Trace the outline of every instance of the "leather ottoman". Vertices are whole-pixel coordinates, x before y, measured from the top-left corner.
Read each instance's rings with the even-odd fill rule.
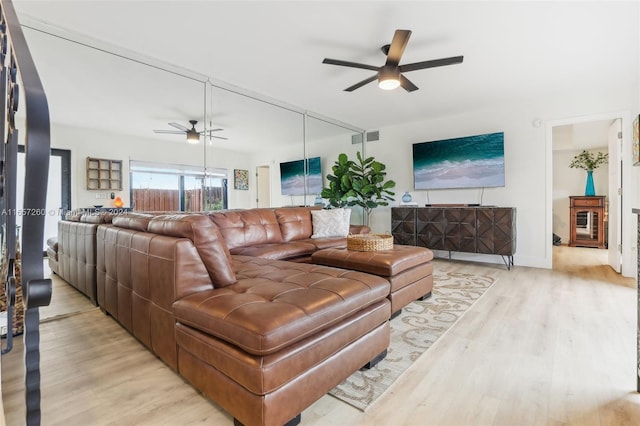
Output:
[[[391,302],[392,317],[399,314],[404,306],[415,300],[423,300],[431,295],[433,284],[433,267],[432,263],[433,255],[432,251],[427,248],[403,245],[394,245],[393,249],[389,250],[371,252],[355,251],[344,248],[333,248],[316,251],[312,256],[312,263],[316,264],[336,267],[364,272],[383,277],[390,282],[390,293],[388,297]]]

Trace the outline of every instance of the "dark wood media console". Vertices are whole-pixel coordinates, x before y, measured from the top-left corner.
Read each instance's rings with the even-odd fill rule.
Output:
[[[422,246],[434,250],[448,251],[451,259],[451,252],[459,252],[500,255],[509,270],[513,264],[513,256],[516,250],[516,209],[509,207],[475,206],[441,206],[419,207],[392,207],[391,227],[394,243],[398,244]]]

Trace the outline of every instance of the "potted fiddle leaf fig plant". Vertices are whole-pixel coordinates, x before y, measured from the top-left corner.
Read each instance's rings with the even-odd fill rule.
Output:
[[[326,176],[329,183],[329,186],[322,189],[321,193],[321,197],[328,200],[330,206],[336,208],[346,207],[352,190],[350,169],[354,161],[349,160],[346,154],[341,153],[335,163],[332,167],[333,175],[330,174]]]
[[[373,157],[363,158],[360,152],[356,153],[356,161],[349,160],[346,154],[341,153],[332,168],[334,175],[326,175],[330,186],[323,188],[321,196],[329,201],[329,205],[333,207],[360,206],[365,210],[366,225],[368,224],[373,210],[379,206],[387,206],[395,194],[391,189],[395,187],[395,182],[391,180],[385,180],[386,174],[386,165],[377,161]]]

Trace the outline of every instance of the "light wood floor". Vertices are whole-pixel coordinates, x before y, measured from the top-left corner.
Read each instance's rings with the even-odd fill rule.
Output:
[[[572,248],[554,247],[554,271],[514,266],[509,272],[503,266],[441,260],[435,261],[436,270],[456,271],[495,276],[498,280],[447,334],[440,339],[377,401],[364,413],[330,396],[325,396],[302,413],[303,425],[313,426],[340,425],[640,425],[640,395],[635,392],[636,291],[634,279],[621,278],[604,265],[606,254],[604,250]],[[42,425],[232,425],[232,419],[214,404],[208,401],[126,333],[121,327],[86,302],[84,309],[74,304],[70,311],[82,313],[65,316],[65,299],[76,299],[66,284],[56,282],[54,294],[70,293],[55,299],[49,316],[59,316],[41,326],[42,364]],[[3,397],[8,425],[24,424],[21,364],[23,356],[19,347],[2,360]]]

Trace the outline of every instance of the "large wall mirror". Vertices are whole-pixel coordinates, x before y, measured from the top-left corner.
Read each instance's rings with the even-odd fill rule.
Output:
[[[309,161],[309,171],[312,177],[311,181],[315,186],[318,181],[316,173],[320,171],[321,178],[320,182],[322,186],[329,185],[326,178],[327,174],[333,174],[332,168],[341,153],[346,154],[350,160],[356,160],[356,152],[362,152],[363,147],[361,133],[355,133],[359,130],[344,124],[320,117],[308,114],[306,118],[305,147],[305,156]],[[352,207],[351,223],[363,224],[362,208]],[[307,198],[307,204],[314,202],[312,198],[318,195],[317,186],[311,187]],[[324,199],[323,204],[329,204]]]
[[[142,211],[189,211],[236,208],[270,207],[314,204],[339,153],[346,153],[352,159],[363,144],[352,144],[352,136],[362,131],[334,119],[308,113],[303,109],[221,82],[206,76],[92,40],[77,40],[78,35],[61,34],[62,30],[25,28],[25,32],[50,102],[53,147],[71,151],[71,208],[114,207],[112,195],[123,200],[123,206]],[[87,188],[86,157],[122,161],[122,190],[96,190]],[[198,138],[188,138],[188,132],[193,128],[198,134]],[[69,109],[68,105],[84,105],[83,109]],[[297,167],[303,165],[301,177]]]

